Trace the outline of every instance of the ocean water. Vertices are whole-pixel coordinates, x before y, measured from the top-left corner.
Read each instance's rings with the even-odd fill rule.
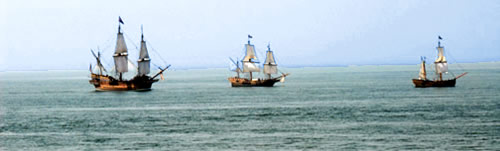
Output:
[[[367,66],[300,68],[287,68],[283,70],[292,74],[283,82],[271,88],[231,88],[226,77],[234,75],[226,69],[210,69],[169,71],[165,74],[166,80],[154,84],[151,92],[96,92],[88,82],[88,71],[0,72],[0,150],[413,150],[500,150],[500,63],[476,63],[472,64],[462,64],[460,69],[470,73],[458,80],[455,88],[414,88],[411,81],[418,73],[419,65],[393,66]],[[453,71],[462,72],[451,65]]]

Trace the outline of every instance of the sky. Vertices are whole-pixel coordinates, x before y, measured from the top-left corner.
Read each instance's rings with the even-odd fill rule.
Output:
[[[125,23],[122,27],[129,50],[131,60],[136,60],[140,41],[141,25],[144,25],[144,34],[148,44],[153,64],[160,65],[171,64],[173,69],[199,68],[216,68],[229,66],[229,57],[241,59],[248,34],[253,36],[252,42],[255,46],[260,60],[264,61],[267,44],[270,43],[279,66],[290,67],[325,66],[418,64],[421,56],[426,56],[431,62],[436,56],[437,36],[444,37],[442,43],[450,63],[480,62],[500,61],[500,1],[496,0],[312,0],[145,0],[138,1],[118,0],[43,0],[0,0],[0,71],[11,70],[76,70],[87,69],[90,63],[96,63],[89,49],[102,50],[105,66],[112,65],[112,54],[115,48],[119,15]]]

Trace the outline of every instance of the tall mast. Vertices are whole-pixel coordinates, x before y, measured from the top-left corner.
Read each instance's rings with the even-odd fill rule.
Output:
[[[239,66],[239,62],[236,62],[237,66],[236,68],[237,78],[240,78],[240,73],[241,71]],[[238,61],[238,60],[237,59],[237,61]]]
[[[104,66],[103,68],[101,61],[100,62],[100,58],[101,60],[100,55],[101,57],[100,52],[98,48],[98,56],[97,54],[98,58],[97,56],[98,63],[97,61],[99,69],[99,75],[103,75],[103,70]]]
[[[271,74],[276,74],[278,70],[277,69],[277,65],[275,61],[273,53],[270,48],[270,44],[268,44],[268,49],[266,53],[266,60],[263,66],[263,72],[267,75],[269,79],[271,78]]]
[[[96,66],[99,70],[99,75],[103,75],[103,69],[105,72],[105,70],[101,62],[100,57],[101,59],[100,51],[98,51],[97,55],[95,54],[93,50],[91,50],[92,53],[95,58],[97,63]]]
[[[248,35],[248,44],[245,44],[246,52],[245,56],[242,61],[243,65],[243,72],[248,72],[250,76],[250,80],[252,80],[252,72],[260,72],[260,69],[256,63],[259,63],[255,54],[255,50],[254,45],[253,46],[250,42],[250,39],[253,38],[251,35]]]
[[[116,71],[119,75],[119,80],[122,81],[122,73],[128,72],[128,60],[127,55],[128,57],[127,49],[123,34],[121,31],[121,26],[119,25],[123,24],[123,22],[119,16],[119,24],[117,36],[117,41],[115,49],[115,52],[113,56],[114,58],[115,67]]]
[[[240,78],[240,74],[241,70],[239,66],[239,61],[237,58],[235,62],[232,58],[228,58],[231,60],[232,64],[236,66],[234,71],[237,73],[237,78]]]
[[[419,74],[419,78],[420,80],[424,80],[428,79],[426,77],[425,60],[425,57],[421,57],[421,62],[422,60],[421,64],[421,68]]]
[[[146,41],[145,43],[143,32],[143,28],[141,24],[141,45],[139,57],[138,62],[138,76],[144,76],[150,73],[150,60],[147,48]]]
[[[438,36],[438,46],[437,48],[438,52],[438,56],[434,63],[435,63],[436,69],[436,73],[439,77],[439,81],[441,81],[443,80],[442,75],[443,73],[447,73],[448,71],[448,65],[446,59],[444,55],[444,46],[443,48],[440,44],[441,39],[442,40],[441,36]]]

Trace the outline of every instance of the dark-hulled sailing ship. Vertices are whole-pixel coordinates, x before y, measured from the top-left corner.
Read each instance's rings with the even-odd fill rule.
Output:
[[[123,32],[122,34],[120,25],[124,23],[123,22],[119,17],[119,24],[118,29],[117,40],[114,55],[113,53],[114,62],[115,76],[107,75],[106,70],[102,65],[100,52],[96,55],[92,50],[92,53],[96,59],[97,62],[96,67],[98,70],[96,74],[92,70],[92,64],[90,69],[91,73],[91,80],[89,80],[89,83],[95,86],[96,90],[111,91],[136,90],[150,90],[153,83],[160,81],[156,77],[160,76],[163,80],[163,72],[170,67],[170,65],[164,68],[160,68],[159,67],[160,71],[152,77],[148,76],[150,72],[150,64],[151,60],[149,56],[144,35],[142,32],[142,26],[141,29],[141,43],[139,55],[139,58],[137,62],[137,74],[133,78],[128,80],[124,79],[123,74],[128,72],[129,66],[129,62],[126,43],[125,42]]]
[[[261,71],[258,64],[259,62],[255,52],[255,47],[249,42],[252,36],[248,35],[248,44],[245,44],[246,53],[244,57],[241,61],[243,66],[241,70],[239,60],[235,61],[230,58],[232,62],[236,67],[233,71],[237,72],[237,76],[228,78],[233,88],[234,87],[272,87],[277,82],[284,82],[285,78],[290,73],[281,73],[281,75],[277,77],[272,77],[273,74],[278,74],[278,70],[273,53],[270,48],[270,45],[268,45],[268,49],[266,52],[266,59],[263,65],[263,73],[267,76],[264,78],[259,78],[253,79],[253,72],[259,72]],[[248,78],[240,77],[240,72],[248,73]]]
[[[412,79],[413,83],[414,83],[415,87],[423,88],[428,87],[454,87],[457,79],[467,74],[467,72],[464,73],[456,77],[453,76],[453,77],[449,79],[445,79],[443,78],[443,74],[447,74],[448,72],[448,66],[447,61],[444,55],[444,47],[441,46],[441,41],[442,39],[439,35],[438,40],[439,38],[438,43],[437,51],[438,49],[438,54],[437,58],[434,63],[435,65],[436,78],[432,80],[428,79],[427,78],[425,57],[421,57],[421,66],[418,79]]]

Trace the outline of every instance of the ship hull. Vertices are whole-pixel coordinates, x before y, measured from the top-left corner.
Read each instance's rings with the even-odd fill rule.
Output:
[[[455,87],[456,81],[456,79],[444,80],[440,81],[422,80],[418,79],[414,79],[412,80],[415,86],[415,87],[419,88],[434,87]]]
[[[248,79],[235,77],[228,78],[229,82],[230,81],[232,87],[273,87],[276,82],[280,81],[279,78],[265,79],[250,80]]]
[[[92,79],[88,81],[91,84],[99,91],[126,91],[131,90],[142,91],[146,91],[151,90],[151,88],[152,84],[158,81],[158,80],[151,79],[150,77],[146,76],[136,77],[130,80],[126,80],[120,81],[113,78],[109,76],[107,76],[92,74]]]

